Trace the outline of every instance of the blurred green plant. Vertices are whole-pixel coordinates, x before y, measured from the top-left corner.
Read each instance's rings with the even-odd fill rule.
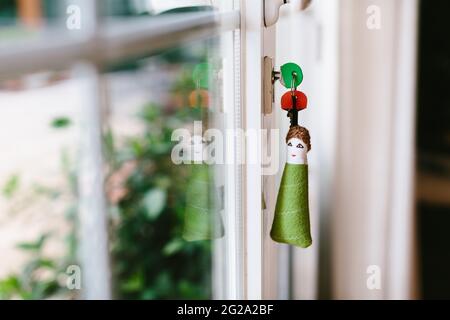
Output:
[[[68,127],[71,125],[71,120],[67,117],[59,117],[54,119],[53,119],[51,123],[51,127],[55,128],[56,129],[60,129]]]
[[[14,0],[2,0],[0,3],[0,18],[10,18],[15,17],[17,10],[16,5],[16,1]]]
[[[176,166],[171,160],[171,151],[174,144],[171,140],[173,130],[193,121],[201,119],[201,110],[189,107],[182,102],[179,108],[169,108],[149,103],[139,116],[145,124],[145,131],[143,135],[128,139],[123,148],[110,148],[112,161],[116,165],[111,178],[124,181],[122,195],[113,209],[119,216],[112,228],[112,250],[114,261],[113,266],[116,294],[118,298],[131,299],[204,299],[210,297],[211,246],[209,241],[187,242],[181,238],[185,205],[186,179],[190,172],[190,166]],[[194,88],[194,84],[182,76],[174,87],[173,96],[186,97],[186,93]],[[116,177],[118,173],[124,175],[120,178]],[[132,169],[123,170],[127,166]],[[109,141],[114,145],[114,140]]]
[[[6,182],[3,187],[2,192],[5,197],[10,198],[13,196],[18,189],[20,183],[20,179],[19,175],[15,174],[11,176],[10,177]]]
[[[56,297],[71,299],[76,297],[77,292],[68,290],[65,283],[66,277],[66,268],[70,265],[75,264],[76,248],[76,201],[69,201],[66,211],[65,217],[70,228],[68,233],[65,238],[66,249],[64,255],[56,257],[50,256],[44,252],[44,248],[50,239],[59,239],[51,232],[47,232],[39,236],[35,241],[18,243],[17,248],[30,256],[19,273],[12,273],[5,278],[0,280],[0,299],[43,299]],[[76,191],[76,177],[74,169],[74,165],[69,159],[67,153],[63,150],[61,161],[63,174],[66,178],[68,190],[62,191],[57,188],[35,184],[31,189],[24,192],[19,189],[20,181],[20,176],[16,173],[8,179],[3,188],[3,196],[10,201],[15,196],[20,196],[21,191],[23,193],[18,202],[27,202],[28,207],[43,198],[53,200],[70,195],[74,196]]]
[[[60,277],[62,269],[58,264],[58,260],[46,258],[42,252],[42,249],[49,235],[50,234],[44,234],[35,242],[20,243],[17,247],[31,254],[31,259],[25,264],[21,273],[8,276],[7,278],[0,281],[0,299],[9,299],[13,298],[30,299],[40,299],[50,297],[56,295],[61,289],[61,284],[62,278]]]
[[[171,151],[174,144],[171,140],[173,129],[191,125],[193,121],[202,119],[202,109],[189,107],[189,95],[196,87],[191,77],[193,64],[185,64],[171,90],[171,100],[165,105],[149,104],[143,107],[138,116],[144,124],[144,133],[121,141],[111,129],[105,131],[103,139],[109,172],[106,181],[107,194],[110,206],[110,237],[115,297],[123,299],[205,299],[211,296],[211,245],[209,241],[187,242],[181,238],[185,205],[186,181],[192,166],[176,166],[171,160]],[[18,244],[18,248],[30,253],[31,258],[20,273],[11,275],[0,281],[0,299],[20,298],[25,299],[44,299],[56,296],[74,298],[76,293],[67,290],[61,276],[65,274],[67,266],[74,263],[76,254],[76,211],[76,176],[73,163],[67,153],[63,153],[61,162],[74,199],[65,213],[72,229],[66,240],[67,252],[66,257],[48,258],[41,249],[53,235],[45,233],[34,242]],[[4,185],[3,193],[6,198],[16,193],[20,182],[19,175],[12,175]],[[62,196],[62,192],[46,186],[34,186],[34,192],[51,200]],[[71,119],[59,116],[49,124],[56,129],[65,128],[71,124]]]

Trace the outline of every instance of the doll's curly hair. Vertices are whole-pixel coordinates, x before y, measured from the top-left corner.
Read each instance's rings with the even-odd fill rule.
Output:
[[[309,132],[306,128],[299,126],[294,126],[290,128],[286,137],[286,142],[287,144],[290,139],[295,138],[302,140],[307,146],[307,150],[310,151],[311,149],[311,141]]]

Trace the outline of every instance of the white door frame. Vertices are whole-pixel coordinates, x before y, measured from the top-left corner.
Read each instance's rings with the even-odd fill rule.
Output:
[[[259,130],[261,126],[261,117],[262,91],[260,78],[262,79],[261,64],[263,40],[262,17],[262,1],[254,0],[241,1],[241,75],[242,82],[241,93],[243,113],[243,129],[247,132],[251,130]],[[262,235],[261,194],[262,190],[261,179],[262,170],[259,164],[249,164],[247,160],[254,150],[250,149],[250,144],[244,143],[244,151],[245,162],[243,166],[243,183],[244,241],[244,295],[246,299],[262,299],[262,262],[263,252]],[[257,152],[261,150],[258,145]]]
[[[271,221],[270,217],[265,217],[262,205],[263,185],[263,169],[261,165],[261,154],[264,147],[260,135],[256,144],[246,138],[245,147],[245,163],[243,167],[243,199],[245,244],[244,249],[244,289],[246,299],[255,299],[276,298],[278,281],[277,272],[278,259],[277,248],[270,238],[268,232],[268,225]],[[254,133],[260,134],[262,128],[266,129],[277,128],[275,116],[264,117],[262,113],[263,77],[262,65],[264,56],[269,56],[275,59],[275,27],[266,28],[263,24],[263,0],[243,0],[241,4],[241,65],[243,120],[243,128],[248,139]],[[256,152],[258,161],[253,161]]]

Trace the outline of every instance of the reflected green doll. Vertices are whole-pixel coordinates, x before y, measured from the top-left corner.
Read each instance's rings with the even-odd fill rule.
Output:
[[[192,153],[190,157],[194,162],[190,165],[191,173],[186,186],[186,205],[184,219],[184,224],[182,237],[188,241],[210,240],[222,237],[224,234],[224,228],[220,212],[222,205],[220,190],[215,185],[212,173],[211,166],[203,162],[204,146],[203,140],[201,136],[195,135],[192,139],[190,148]]]
[[[274,219],[270,235],[274,241],[298,246],[304,248],[309,247],[312,243],[310,228],[309,208],[308,197],[308,174],[307,153],[311,148],[309,131],[305,128],[297,125],[290,128],[286,138],[287,148],[287,162],[284,169],[276,204]]]

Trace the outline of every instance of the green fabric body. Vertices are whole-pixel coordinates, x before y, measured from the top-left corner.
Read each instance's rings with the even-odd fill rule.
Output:
[[[208,240],[222,237],[224,233],[223,223],[218,209],[214,199],[218,198],[217,189],[210,177],[210,169],[208,165],[204,164],[194,164],[192,167],[192,174],[187,183],[186,206],[184,220],[184,224],[182,236],[185,240],[189,241]]]
[[[284,169],[276,204],[274,219],[270,235],[274,241],[298,246],[304,248],[309,247],[312,243],[310,228],[309,208],[308,199],[308,165],[302,164],[291,164],[287,163]]]

